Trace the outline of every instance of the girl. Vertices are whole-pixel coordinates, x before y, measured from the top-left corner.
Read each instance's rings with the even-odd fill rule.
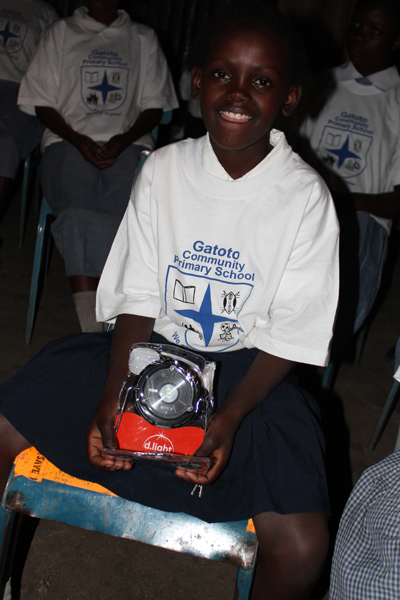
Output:
[[[252,600],[308,598],[324,563],[328,544],[327,519],[329,509],[323,460],[323,444],[316,402],[298,387],[291,372],[296,361],[326,364],[338,293],[337,245],[338,229],[333,204],[323,181],[291,150],[282,134],[271,127],[279,113],[290,115],[300,99],[304,67],[303,55],[289,26],[278,12],[252,4],[250,8],[232,8],[209,25],[192,54],[192,95],[199,99],[208,133],[204,138],[179,142],[154,153],[144,165],[105,268],[98,291],[98,319],[109,321],[117,317],[110,350],[110,335],[88,334],[56,342],[1,388],[2,419],[0,428],[4,484],[16,453],[33,443],[51,461],[76,476],[100,482],[120,495],[163,510],[187,512],[210,522],[253,518],[259,542],[259,559],[252,595]],[[217,361],[216,412],[198,454],[211,457],[212,467],[205,477],[180,468],[175,473],[150,461],[135,465],[103,455],[103,446],[116,447],[114,424],[119,391],[127,370],[128,351],[133,342],[176,342]],[[193,301],[185,303],[174,292],[177,283],[192,290]],[[38,426],[31,424],[42,397],[47,399]],[[228,293],[236,296],[235,308],[228,312],[222,301]],[[206,486],[201,498],[190,494],[194,483]],[[85,460],[82,439],[88,424],[87,449],[90,465]],[[11,406],[18,394],[18,418]],[[91,414],[102,393],[101,401],[92,419]],[[40,385],[46,371],[53,376]]]
[[[135,164],[141,151],[155,146],[150,133],[160,120],[163,111],[178,107],[171,75],[154,31],[144,25],[132,22],[128,14],[118,8],[118,0],[89,0],[88,7],[80,6],[71,17],[61,20],[48,30],[42,39],[21,83],[18,100],[20,108],[38,117],[47,128],[42,141],[41,182],[45,196],[56,219],[51,229],[57,246],[64,259],[73,294],[73,298],[82,332],[104,331],[103,324],[96,322],[95,309],[96,288],[108,254],[126,208],[132,181],[131,165]]]
[[[332,355],[337,355],[353,335],[363,324],[373,305],[380,286],[382,271],[385,262],[392,219],[400,216],[400,153],[399,132],[400,78],[396,67],[392,66],[393,52],[400,47],[400,4],[395,0],[359,0],[355,6],[347,34],[347,49],[350,60],[328,74],[329,83],[313,96],[318,99],[310,108],[309,115],[301,127],[302,153],[305,159],[322,173],[332,191],[337,208],[341,227],[341,292]]]

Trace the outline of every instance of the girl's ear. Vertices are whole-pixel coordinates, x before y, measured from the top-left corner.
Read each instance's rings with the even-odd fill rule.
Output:
[[[392,48],[392,51],[395,51],[399,49],[400,47],[400,36],[398,37],[397,37]]]
[[[302,86],[294,86],[289,89],[289,92],[285,102],[282,108],[282,113],[285,117],[291,115],[294,110],[299,102],[302,94],[303,89]]]
[[[200,91],[201,73],[201,69],[198,68],[200,67],[195,66],[192,68],[191,77],[191,90],[192,98],[197,101],[200,97]]]

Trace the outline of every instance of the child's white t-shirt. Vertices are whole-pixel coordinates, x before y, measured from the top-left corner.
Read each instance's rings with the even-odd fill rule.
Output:
[[[35,115],[35,106],[54,107],[75,131],[87,135],[96,141],[106,142],[114,135],[125,132],[133,125],[140,113],[148,109],[159,108],[166,110],[177,108],[178,104],[171,75],[154,31],[146,26],[132,22],[126,12],[118,10],[118,17],[109,27],[88,16],[86,8],[82,7],[74,12],[73,16],[55,23],[44,35],[21,83],[18,102],[21,109]],[[42,140],[42,148],[62,139],[47,129]],[[134,142],[153,149],[154,141],[149,133]]]
[[[228,174],[219,161],[212,147],[208,133],[202,138],[202,142],[200,148],[200,157],[201,163],[204,169],[211,174],[226,181],[234,181],[232,177]],[[281,133],[277,130],[271,130],[269,142],[274,147],[261,162],[243,176],[235,181],[242,181],[254,177],[259,174],[276,158],[283,152],[285,147],[282,142]]]
[[[48,4],[39,0],[0,0],[0,79],[19,83],[38,44],[41,36],[48,27],[59,18],[55,10]]]
[[[322,365],[326,364],[338,297],[338,226],[332,199],[322,179],[294,153],[281,133],[276,133],[278,140],[274,148],[279,154],[257,175],[246,180],[225,181],[207,172],[201,164],[202,139],[179,142],[156,151],[147,160],[134,187],[129,205],[116,237],[101,278],[97,294],[97,318],[101,321],[109,321],[124,313],[156,318],[154,330],[170,341],[197,350],[220,352],[254,347],[289,360]]]
[[[301,128],[300,133],[309,143],[312,150],[330,175],[328,183],[332,190],[345,192],[373,194],[391,192],[395,186],[400,184],[400,77],[395,66],[364,78],[355,68],[352,63],[348,62],[334,70],[331,91],[322,109],[316,116],[308,117]],[[371,215],[389,232],[392,221]],[[304,157],[313,164],[304,144]]]

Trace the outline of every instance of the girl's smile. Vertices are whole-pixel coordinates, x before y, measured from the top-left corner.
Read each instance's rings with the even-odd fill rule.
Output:
[[[278,114],[282,111],[284,115],[290,115],[301,96],[301,89],[297,87],[288,88],[288,76],[287,53],[282,44],[268,28],[255,25],[243,25],[232,27],[212,41],[204,69],[194,68],[192,74],[192,96],[200,99],[203,119],[210,136],[211,143],[216,154],[223,167],[234,179],[240,177],[256,166],[270,152],[269,133]]]
[[[238,112],[222,111],[220,113],[222,118],[227,121],[240,123],[248,122],[252,117],[246,114]]]

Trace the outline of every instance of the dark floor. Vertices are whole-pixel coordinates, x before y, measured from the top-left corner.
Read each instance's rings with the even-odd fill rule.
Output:
[[[41,521],[36,531],[23,574],[21,600],[81,600],[92,598],[99,600],[137,600],[146,598],[161,600],[232,600],[234,592],[236,570],[233,566],[196,559],[190,556],[157,549],[133,542],[50,522]],[[379,461],[393,450],[400,419],[399,411],[395,411],[376,450],[372,452],[366,449],[370,435],[392,383],[393,363],[385,358],[386,353],[395,343],[400,333],[400,312],[398,300],[400,289],[400,260],[395,260],[389,279],[388,291],[371,325],[359,367],[342,363],[331,398],[321,398],[328,443],[328,469],[332,496],[334,517],[338,516],[349,491],[351,480],[355,483],[365,468]],[[46,343],[60,336],[79,330],[62,261],[57,251],[53,251],[48,278],[41,298],[31,344],[26,347],[24,340],[30,280],[32,267],[37,218],[31,209],[23,249],[18,251],[19,201],[17,196],[0,232],[3,241],[0,270],[0,381],[4,381],[21,367]],[[314,375],[305,370],[305,384],[311,388],[315,385]],[[327,597],[322,590],[318,598]]]

